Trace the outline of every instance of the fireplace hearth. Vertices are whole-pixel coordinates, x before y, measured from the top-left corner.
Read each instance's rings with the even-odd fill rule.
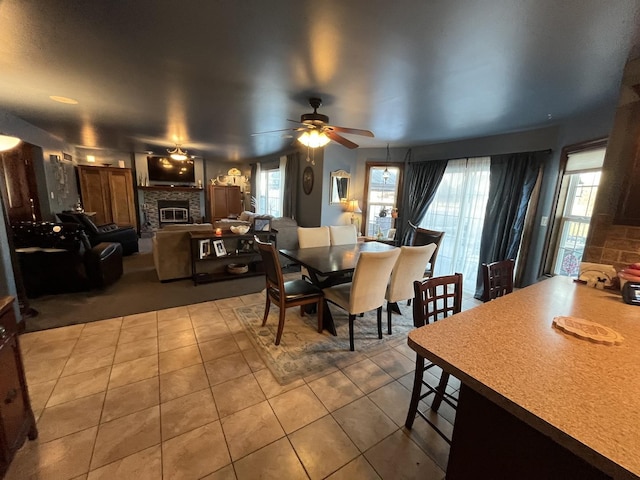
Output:
[[[189,200],[157,200],[158,207],[159,223],[160,227],[169,224],[175,224],[188,223],[190,222],[189,207]]]

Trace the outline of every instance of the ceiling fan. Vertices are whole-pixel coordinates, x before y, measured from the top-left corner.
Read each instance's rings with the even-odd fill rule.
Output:
[[[359,146],[337,132],[368,137],[375,137],[371,131],[367,130],[336,126],[328,124],[329,120],[328,116],[318,113],[317,110],[322,104],[322,99],[315,97],[311,97],[308,102],[314,111],[311,113],[302,114],[300,121],[292,120],[288,119],[288,121],[301,124],[299,128],[290,128],[252,134],[253,136],[263,134],[287,131],[300,131],[304,132],[298,138],[299,141],[309,148],[314,148],[324,146],[330,141],[334,141],[348,148],[353,149]]]

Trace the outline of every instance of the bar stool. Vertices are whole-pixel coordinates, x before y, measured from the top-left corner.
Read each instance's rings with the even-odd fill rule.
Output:
[[[418,328],[460,312],[462,303],[462,274],[458,273],[453,275],[429,278],[414,282],[414,289],[413,316],[414,326]],[[406,428],[411,429],[417,414],[428,423],[449,445],[452,441],[429,419],[425,412],[419,410],[419,402],[432,395],[434,396],[430,409],[436,413],[443,401],[456,410],[457,406],[457,399],[445,391],[450,375],[443,370],[436,388],[424,381],[424,373],[436,365],[430,362],[425,362],[425,358],[416,352],[416,363],[411,401],[405,424]]]

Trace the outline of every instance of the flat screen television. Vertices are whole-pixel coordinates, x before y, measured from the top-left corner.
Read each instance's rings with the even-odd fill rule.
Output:
[[[194,160],[190,159],[182,161],[174,160],[168,157],[147,156],[147,163],[149,181],[169,182],[178,184],[195,183]]]

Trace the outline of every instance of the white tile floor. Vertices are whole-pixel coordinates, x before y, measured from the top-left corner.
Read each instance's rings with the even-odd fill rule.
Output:
[[[372,354],[353,364],[282,386],[278,383],[246,337],[230,308],[238,302],[262,302],[260,294],[246,296],[26,334],[20,337],[31,400],[38,422],[39,438],[22,446],[7,473],[6,480],[45,479],[209,479],[387,479],[402,478],[443,479],[448,455],[448,445],[419,418],[410,432],[403,427],[413,379],[414,353],[404,343]],[[444,404],[435,420],[450,433],[454,412]]]

